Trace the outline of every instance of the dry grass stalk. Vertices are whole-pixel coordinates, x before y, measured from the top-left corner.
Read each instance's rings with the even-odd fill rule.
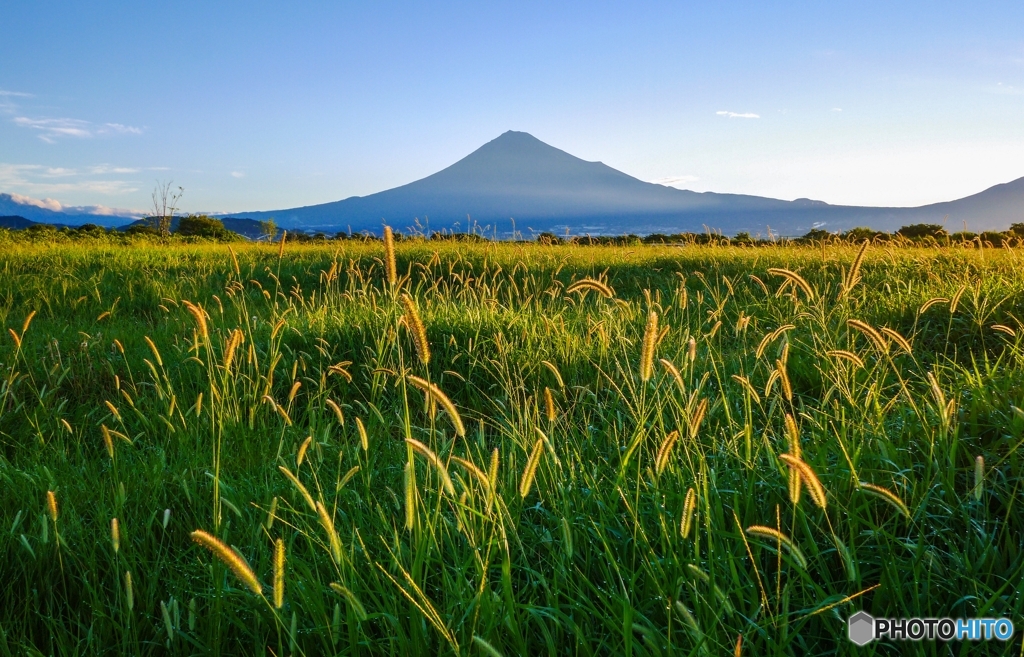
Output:
[[[196,530],[190,534],[193,541],[209,550],[223,563],[256,595],[262,595],[262,587],[253,571],[239,553],[212,535],[202,530]]]

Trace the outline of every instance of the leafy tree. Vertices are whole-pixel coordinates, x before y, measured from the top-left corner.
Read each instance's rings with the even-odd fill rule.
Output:
[[[936,224],[914,224],[901,227],[896,233],[910,239],[918,239],[927,237],[938,238],[948,235],[943,226]]]
[[[222,221],[210,217],[206,215],[188,215],[180,219],[177,230],[178,234],[185,236],[192,236],[215,239],[225,241],[230,241],[238,238],[237,234],[225,228]]]
[[[273,218],[270,218],[265,221],[260,222],[262,233],[268,242],[272,242],[276,240],[278,232],[278,228]]]

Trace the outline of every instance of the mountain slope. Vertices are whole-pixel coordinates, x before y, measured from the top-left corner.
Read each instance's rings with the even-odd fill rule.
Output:
[[[58,211],[19,201],[9,193],[0,193],[0,215],[10,215],[19,216],[37,223],[43,223],[73,226],[88,224],[93,224],[108,227],[118,227],[134,221],[135,217],[106,214],[101,214],[77,212],[75,208],[70,208],[71,211]]]
[[[332,230],[379,230],[383,222],[402,228],[416,222],[431,229],[467,228],[467,214],[478,227],[490,226],[498,235],[507,235],[514,225],[526,234],[528,229],[603,234],[703,231],[706,226],[730,234],[740,231],[763,234],[769,229],[785,235],[803,234],[816,226],[835,231],[865,225],[882,230],[893,230],[908,223],[927,222],[942,223],[946,215],[953,230],[965,219],[972,230],[1003,228],[1016,221],[1024,221],[1024,178],[963,199],[916,208],[889,208],[838,206],[806,199],[791,201],[736,194],[698,193],[645,182],[597,162],[588,162],[548,145],[526,133],[509,131],[443,170],[415,182],[364,197],[353,197],[337,202],[269,212],[241,213],[255,219],[273,218],[281,227]]]

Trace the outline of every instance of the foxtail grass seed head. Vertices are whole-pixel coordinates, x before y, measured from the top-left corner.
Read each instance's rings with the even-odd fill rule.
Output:
[[[950,302],[950,306],[949,310],[951,315],[956,313],[957,308],[961,298],[967,289],[967,285],[963,285],[954,295]]]
[[[661,358],[659,361],[663,368],[674,380],[681,392],[685,390],[685,384],[677,367],[669,360],[665,358]]]
[[[598,280],[590,278],[585,278],[577,281],[570,285],[566,290],[566,294],[583,293],[591,290],[606,298],[612,298],[615,292],[606,284]]]
[[[270,508],[268,512],[267,519],[265,523],[265,527],[268,532],[272,529],[276,516],[277,509],[278,505],[278,497],[275,496],[272,500]]]
[[[872,327],[865,322],[855,319],[848,319],[846,324],[850,327],[855,329],[865,336],[868,340],[880,353],[888,353],[888,344],[882,336]]]
[[[162,520],[162,529],[166,530],[169,524],[171,517],[171,510],[168,508],[164,510]]]
[[[544,451],[544,438],[538,438],[533,448],[528,460],[521,479],[519,490],[521,498],[525,499],[530,493],[539,463]]]
[[[192,540],[201,546],[211,551],[213,555],[228,567],[242,583],[244,583],[255,595],[262,595],[262,587],[252,570],[239,553],[209,533],[202,530],[196,530],[191,533]]]
[[[431,357],[430,349],[427,337],[425,326],[418,312],[415,301],[407,294],[401,295],[401,301],[405,310],[405,323],[412,337],[418,358],[423,365],[428,365],[430,361]]]
[[[557,418],[557,410],[550,388],[545,387],[544,392],[547,418],[549,422],[554,422]]]
[[[466,432],[462,420],[455,406],[451,401],[440,389],[437,385],[419,377],[411,375],[406,379],[416,387],[425,393],[429,400],[438,403],[445,411],[449,416],[459,437],[464,437]]]
[[[384,241],[386,275],[388,284],[393,285],[397,284],[397,271],[394,236],[390,226],[384,226]]]
[[[115,454],[114,450],[114,446],[110,431],[105,425],[101,425],[101,432],[104,442],[107,451],[110,458],[114,459]]]
[[[694,337],[690,337],[687,344],[687,356],[690,363],[694,362],[696,358],[696,342]]]
[[[306,454],[309,447],[312,442],[312,436],[308,436],[299,447],[296,459],[297,465],[297,470],[300,469],[302,464],[305,459]]]
[[[334,413],[339,425],[344,425],[344,415],[341,408],[337,403],[329,398],[325,400],[325,405]]]
[[[887,327],[880,328],[881,333],[890,339],[902,350],[908,355],[912,355],[912,347],[910,343],[903,335],[896,331]]]
[[[411,459],[406,465],[404,471],[405,503],[405,528],[410,531],[415,527],[416,512],[415,468],[414,463]]]
[[[781,532],[773,528],[759,525],[754,525],[746,528],[745,533],[750,536],[758,538],[772,540],[786,547],[787,550],[802,569],[806,570],[808,565],[807,561],[804,555],[790,538]]]
[[[53,491],[47,491],[47,507],[51,518],[54,523],[57,523],[58,514],[58,510],[56,496]]]
[[[444,464],[430,448],[418,440],[407,438],[406,443],[411,447],[413,451],[424,457],[427,461],[438,473],[441,478],[444,489],[449,495],[454,497],[455,493],[454,487],[447,470]]]
[[[867,493],[885,501],[898,510],[909,520],[911,516],[909,509],[899,496],[893,492],[883,487],[864,482],[859,482],[859,490]]]
[[[8,327],[8,332],[15,346],[15,350],[20,350],[21,346],[21,337],[12,329]]]
[[[815,473],[806,462],[789,454],[783,453],[778,456],[791,468],[799,473],[800,480],[805,484],[812,499],[817,506],[823,509],[827,507],[826,491]]]
[[[803,291],[809,302],[816,298],[813,289],[805,279],[797,273],[787,269],[779,268],[771,268],[767,270],[769,274],[782,277],[786,279]]]
[[[119,522],[116,517],[111,519],[111,542],[114,553],[118,555],[120,544],[120,537]]]
[[[640,376],[641,380],[646,382],[651,378],[653,369],[653,362],[658,334],[658,316],[656,312],[650,310],[648,317],[643,339],[642,345],[640,365]]]
[[[334,526],[333,519],[322,502],[316,501],[316,509],[321,525],[328,537],[331,555],[336,565],[341,565],[342,559],[342,553],[340,540]]]
[[[801,453],[799,431],[793,418],[788,412],[785,416],[785,422],[787,433],[789,440],[789,447],[790,455],[799,460],[801,457]],[[800,500],[802,487],[801,474],[800,470],[790,466],[788,483],[790,500],[794,506],[798,504]]]
[[[355,594],[348,588],[338,583],[333,582],[328,585],[333,591],[345,599],[353,613],[357,621],[362,622],[366,620],[368,616],[364,606]]]
[[[655,462],[655,469],[657,474],[660,475],[668,464],[671,453],[679,437],[679,430],[673,430],[666,435],[656,455]]]
[[[196,323],[200,335],[206,342],[209,338],[209,334],[205,311],[200,307],[188,301],[183,301],[183,304],[188,312],[191,314]]]
[[[706,398],[702,398],[691,416],[690,415],[688,426],[690,440],[695,439],[703,420],[707,410],[708,403]]]
[[[974,483],[973,493],[975,500],[980,502],[982,498],[984,490],[985,468],[984,457],[980,455],[975,458]]]
[[[854,353],[846,350],[831,350],[826,352],[829,357],[850,362],[858,368],[863,369],[865,365],[862,359]]]
[[[552,373],[556,380],[559,388],[560,389],[564,388],[564,383],[561,375],[557,367],[550,362],[546,360],[542,360],[541,363],[543,365]]]
[[[364,424],[360,418],[356,417],[355,421],[360,439],[361,446],[364,452],[368,452],[368,435]]]
[[[280,538],[273,541],[273,609],[280,609],[285,606],[285,541]]]
[[[291,481],[293,485],[303,498],[310,509],[315,512],[316,510],[316,506],[312,497],[306,488],[297,477],[296,475],[292,473],[284,466],[279,466],[279,470]]]
[[[286,241],[287,234],[287,230],[283,230],[279,244],[279,251],[278,255],[279,261],[283,258],[284,249]]]
[[[693,521],[697,503],[697,498],[695,489],[691,487],[688,490],[685,498],[681,521],[680,529],[682,538],[688,538],[693,526]]]
[[[132,578],[130,571],[125,571],[124,578],[126,605],[129,612],[133,610],[134,604],[134,596]]]
[[[788,376],[787,369],[783,361],[780,359],[776,361],[776,369],[779,374],[779,379],[782,385],[782,389],[784,396],[788,402],[792,403],[793,395],[792,387]]]
[[[237,277],[241,278],[240,277],[240,269],[238,259],[236,254],[232,247],[229,244],[228,248],[230,256],[232,261],[233,269]]]

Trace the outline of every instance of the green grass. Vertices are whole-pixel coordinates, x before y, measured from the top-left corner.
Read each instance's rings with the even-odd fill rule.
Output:
[[[842,281],[858,250],[852,247],[598,247],[408,242],[398,247],[399,286],[386,284],[380,243],[273,247],[238,246],[238,271],[226,246],[9,245],[0,256],[0,323],[12,331],[0,343],[0,654],[536,654],[731,655],[741,634],[743,655],[850,653],[844,619],[859,608],[879,616],[1022,616],[1024,521],[1021,511],[1024,386],[1024,263],[1018,250],[871,248],[856,286],[840,296]],[[1020,654],[1020,634],[1009,644],[880,644],[858,654]],[[827,508],[816,506],[805,485],[798,505],[791,502],[787,413],[798,430],[801,457],[826,490]],[[189,535],[201,528],[237,549],[264,585],[261,598]],[[418,361],[398,297],[403,290],[415,299],[433,353],[428,367]],[[408,374],[434,382],[454,403],[467,432],[459,439],[442,404],[428,404]],[[641,344],[651,310],[668,330],[657,344],[650,380],[641,378]],[[273,607],[273,548],[278,537],[286,546],[284,605]],[[615,298],[564,293],[570,282],[599,276],[615,289]],[[849,319],[896,331],[913,345],[907,354],[890,334],[874,345]],[[280,467],[295,475],[331,519],[325,524]],[[789,536],[797,551],[744,529],[757,524]],[[813,288],[812,298],[768,268],[797,271]],[[540,457],[529,492],[522,498],[524,468],[535,449]],[[680,534],[689,489],[697,501],[688,538]],[[225,369],[226,342],[235,328],[245,336]],[[902,500],[909,512],[860,486],[881,486]],[[440,467],[410,447],[406,439],[421,441],[439,459]],[[208,339],[184,302],[205,309]],[[111,518],[120,524],[119,551],[111,543]],[[47,491],[57,494],[57,519],[47,509]],[[660,448],[674,429],[681,433],[670,452]],[[829,351],[853,352],[864,368]],[[556,413],[549,417],[544,390],[550,388]],[[975,465],[984,458],[984,477],[976,488]],[[482,479],[454,460],[475,463]],[[678,380],[658,359],[675,364]],[[499,466],[488,482],[493,453]]]

